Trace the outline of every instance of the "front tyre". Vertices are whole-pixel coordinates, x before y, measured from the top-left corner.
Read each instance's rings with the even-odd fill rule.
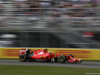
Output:
[[[20,56],[19,54],[19,59],[21,62],[25,62],[27,58],[25,54],[21,54]]]
[[[58,57],[58,62],[63,63],[65,63],[67,59],[67,57],[63,55],[62,55]]]

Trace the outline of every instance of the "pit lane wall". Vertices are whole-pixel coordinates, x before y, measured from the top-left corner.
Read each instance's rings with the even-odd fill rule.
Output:
[[[64,54],[70,54],[74,55],[75,58],[86,60],[100,60],[100,49],[79,49],[65,48],[48,48],[48,51],[53,53]],[[17,58],[18,60],[18,53],[20,49],[24,49],[22,48],[0,48],[0,58],[9,58],[9,59],[13,58],[13,59]],[[44,48],[28,48],[32,50],[30,51],[33,51],[39,49],[46,49]]]

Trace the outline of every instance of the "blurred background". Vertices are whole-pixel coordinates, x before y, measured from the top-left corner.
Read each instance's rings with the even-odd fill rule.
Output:
[[[100,0],[0,0],[0,47],[37,47],[56,48],[100,48]]]

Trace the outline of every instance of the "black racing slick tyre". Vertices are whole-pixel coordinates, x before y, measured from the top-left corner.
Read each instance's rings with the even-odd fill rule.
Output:
[[[25,54],[21,54],[20,56],[19,54],[19,59],[21,62],[25,62],[27,58]]]
[[[67,55],[70,56],[74,58],[75,57],[71,54]]]
[[[67,59],[67,57],[63,55],[62,55],[58,57],[58,62],[63,63],[65,63]]]

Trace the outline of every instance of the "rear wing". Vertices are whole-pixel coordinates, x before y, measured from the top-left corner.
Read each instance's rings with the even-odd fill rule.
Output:
[[[24,54],[26,54],[26,49],[23,49],[19,50],[19,55]]]

